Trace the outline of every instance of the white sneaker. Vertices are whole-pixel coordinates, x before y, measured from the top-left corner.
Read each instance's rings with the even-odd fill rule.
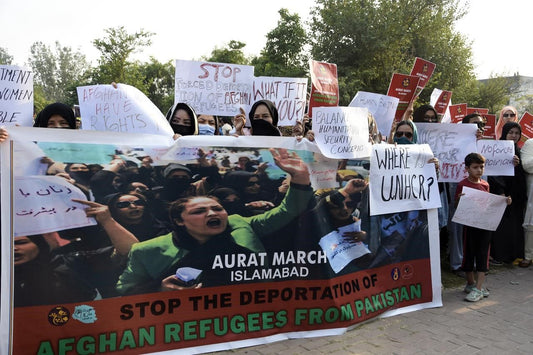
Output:
[[[471,302],[476,302],[482,300],[484,296],[483,295],[482,291],[481,291],[475,287],[474,287],[470,293],[465,297],[465,300]]]

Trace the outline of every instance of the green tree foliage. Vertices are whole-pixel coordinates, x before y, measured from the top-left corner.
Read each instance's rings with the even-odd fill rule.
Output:
[[[310,26],[313,59],[325,61],[337,64],[341,97],[341,105],[348,103],[358,90],[386,94],[393,72],[409,73],[417,56],[436,63],[436,71],[432,79],[422,94],[420,101],[428,101],[433,87],[453,91],[453,102],[461,102],[471,94],[467,89],[475,80],[471,58],[471,50],[470,45],[463,36],[454,30],[454,23],[465,14],[457,0],[318,0],[313,8]]]
[[[290,14],[288,10],[283,8],[279,10],[280,18],[276,27],[266,35],[267,39],[265,46],[260,55],[252,60],[252,65],[254,65],[256,76],[304,77],[308,71],[308,57],[305,53],[305,46],[307,42],[307,33],[302,25],[298,14]]]
[[[206,56],[202,57],[203,60],[212,62],[229,63],[242,65],[246,65],[250,64],[250,59],[246,56],[242,50],[246,45],[245,43],[239,41],[231,40],[226,47],[220,48],[216,47],[212,51],[210,56]]]
[[[85,76],[90,67],[84,55],[78,51],[74,51],[71,47],[61,46],[59,42],[55,42],[55,50],[41,42],[35,42],[31,47],[28,62],[34,73],[34,87],[41,87],[44,98],[47,102],[63,102],[67,104],[72,104],[77,103],[75,88],[85,80]]]
[[[0,48],[0,65],[11,65],[13,61],[13,56],[10,55],[7,50],[1,47]]]
[[[135,86],[142,91],[142,76],[139,70],[139,64],[129,60],[132,53],[141,52],[143,48],[151,45],[151,37],[155,34],[141,30],[132,34],[127,32],[123,26],[105,29],[106,36],[99,39],[95,39],[92,43],[100,52],[100,57],[98,61],[98,65],[93,72],[92,82],[96,84],[108,84],[112,82],[123,83]]]
[[[490,112],[495,113],[508,103],[513,90],[512,89],[512,78],[500,76],[491,75],[489,79],[483,80],[478,82],[479,94],[479,99],[477,103],[477,107],[488,108]]]
[[[175,68],[172,61],[166,63],[162,63],[151,57],[149,62],[141,64],[139,70],[141,74],[142,72],[144,92],[151,101],[164,113],[173,105],[174,97],[174,84]]]

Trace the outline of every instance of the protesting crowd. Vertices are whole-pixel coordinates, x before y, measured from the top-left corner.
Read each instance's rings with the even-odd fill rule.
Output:
[[[219,260],[221,249],[228,255],[237,255],[260,268],[271,268],[272,260],[257,261],[255,256],[297,249],[317,257],[317,262],[305,271],[292,269],[283,279],[321,279],[398,262],[429,257],[429,248],[426,210],[421,210],[375,215],[369,213],[369,177],[349,168],[347,159],[338,159],[334,189],[312,189],[308,161],[297,153],[281,148],[257,149],[242,147],[196,149],[194,162],[157,165],[151,155],[128,156],[118,150],[105,165],[77,161],[55,161],[48,157],[42,157],[41,163],[46,165],[46,175],[61,177],[80,190],[84,197],[72,201],[84,205],[86,216],[95,219],[98,224],[17,237],[14,246],[14,306],[23,306],[87,301],[133,294],[227,285],[232,283],[261,282],[277,278],[276,273],[246,274],[229,272],[225,267],[216,268],[217,263],[230,264],[237,260]],[[527,192],[533,172],[533,143],[527,141],[521,150],[518,145],[522,133],[515,107],[507,106],[501,110],[496,127],[496,139],[514,141],[514,176],[484,176],[484,157],[476,152],[460,158],[469,176],[459,183],[439,182],[439,225],[442,241],[453,272],[466,279],[466,301],[478,301],[490,295],[483,282],[489,265],[518,263],[522,267],[530,266],[533,255],[533,231],[533,191]],[[279,113],[275,104],[268,100],[259,100],[252,104],[248,116],[243,108],[236,116],[204,115],[185,102],[178,102],[168,110],[166,117],[176,142],[187,136],[249,136],[290,137],[314,145],[313,119],[307,115],[290,126],[279,126]],[[462,196],[464,186],[506,197],[507,207],[497,229],[489,231],[452,222],[452,217]],[[375,144],[411,145],[419,143],[417,123],[439,124],[443,117],[429,104],[413,109],[413,100],[401,119],[394,123],[388,135],[381,133],[372,114],[368,113],[368,142]],[[70,106],[57,102],[47,106],[35,116],[34,127],[78,130],[81,122]],[[345,264],[327,263],[322,239],[334,232],[347,245],[357,245],[358,251]],[[481,113],[465,115],[461,123],[477,125],[476,139],[482,139],[486,120]],[[440,169],[438,158],[432,157],[424,163],[434,166],[437,177]],[[0,128],[0,142],[9,139],[9,129]],[[274,164],[269,164],[265,151],[269,154]]]

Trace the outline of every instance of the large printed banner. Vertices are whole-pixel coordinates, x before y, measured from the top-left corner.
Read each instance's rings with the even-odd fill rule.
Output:
[[[340,181],[333,177],[339,160],[322,156],[314,144],[290,138],[254,137],[182,137],[171,146],[163,146],[159,135],[53,130],[12,127],[9,140],[0,145],[2,164],[1,178],[2,222],[13,220],[15,224],[2,223],[2,281],[0,353],[65,354],[103,353],[140,354],[169,351],[184,353],[209,352],[293,338],[342,334],[351,326],[374,317],[392,315],[442,305],[438,244],[438,225],[436,209],[401,211],[402,200],[390,213],[370,216],[368,203],[370,191],[363,179]],[[82,143],[88,151],[99,145],[114,145],[116,155],[101,152],[108,164],[86,164],[81,156],[54,161],[47,172],[59,174],[51,178],[33,167],[39,159],[20,160],[22,156],[33,156],[40,150],[24,151],[45,141],[59,149]],[[33,217],[48,220],[48,228],[35,230],[22,229]],[[420,164],[411,165],[409,158],[403,172],[416,174]],[[153,151],[160,154],[158,162],[150,158]],[[50,169],[64,164],[64,172]]]
[[[33,84],[33,73],[30,68],[7,65],[0,65],[0,126],[12,126],[16,125],[23,126],[33,126],[33,103],[34,99]]]
[[[472,152],[477,152],[476,133],[477,129],[477,125],[473,124],[463,124],[459,125],[451,123],[417,123],[418,133],[418,144],[429,144],[434,155],[440,161],[440,167],[439,182],[456,182],[460,181],[467,176],[464,165],[464,159],[466,155]]]

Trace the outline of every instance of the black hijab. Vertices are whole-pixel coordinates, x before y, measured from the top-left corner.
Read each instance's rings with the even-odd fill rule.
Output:
[[[252,129],[252,135],[267,136],[281,136],[281,133],[277,127],[278,121],[278,111],[273,102],[266,100],[261,100],[254,103],[250,110],[249,117]],[[254,120],[254,115],[256,110],[259,105],[265,105],[269,111],[272,118],[272,124],[264,120],[260,119]]]
[[[48,105],[41,111],[37,114],[33,127],[42,127],[46,128],[48,125],[48,121],[52,115],[59,115],[68,121],[69,127],[71,129],[76,129],[76,119],[73,111],[68,105],[58,102]]]

